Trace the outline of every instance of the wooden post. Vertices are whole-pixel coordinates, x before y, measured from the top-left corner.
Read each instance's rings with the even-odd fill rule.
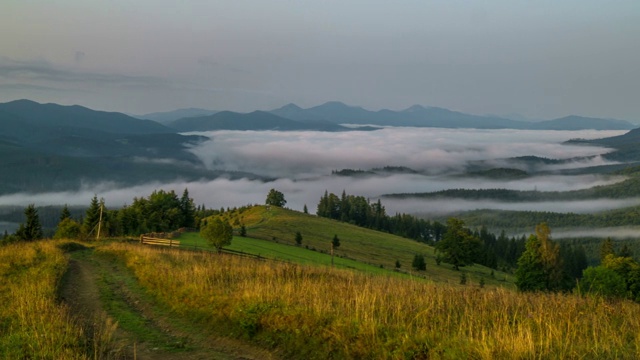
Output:
[[[331,266],[334,267],[334,246],[332,241],[331,246]]]

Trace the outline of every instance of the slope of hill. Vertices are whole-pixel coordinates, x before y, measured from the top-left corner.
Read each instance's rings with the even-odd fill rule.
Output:
[[[181,132],[194,131],[237,130],[277,130],[281,131],[302,130],[337,131],[349,130],[337,124],[325,121],[314,121],[304,122],[288,119],[263,111],[256,111],[249,113],[239,113],[228,111],[223,111],[212,115],[200,117],[193,117],[180,119],[170,123],[169,125]]]
[[[152,180],[169,181],[179,179],[209,179],[217,177],[221,173],[199,168],[201,162],[194,154],[188,151],[189,147],[205,139],[204,137],[179,135],[174,130],[149,120],[140,120],[118,113],[101,112],[78,106],[62,106],[54,104],[41,104],[26,100],[0,104],[0,166],[3,170],[0,176],[0,193],[53,191],[78,189],[83,182],[95,183],[109,181],[122,185],[131,185]]]
[[[627,162],[631,162],[640,161],[640,128],[636,128],[622,135],[599,139],[588,140],[580,139],[575,139],[565,142],[568,144],[586,144],[604,146],[616,149],[617,150],[603,155],[604,158],[614,161]]]
[[[626,121],[611,119],[606,119],[594,118],[573,115],[546,121],[543,121],[531,124],[530,129],[553,130],[579,130],[583,129],[606,130],[629,130],[634,128],[634,125]]]
[[[329,255],[333,237],[337,234],[341,244],[334,252],[337,256],[390,270],[394,269],[396,261],[400,261],[402,272],[413,272],[411,264],[415,255],[419,254],[424,256],[427,263],[427,272],[418,272],[414,275],[425,276],[428,280],[457,284],[460,279],[460,271],[454,271],[450,265],[444,263],[437,265],[434,248],[425,244],[397,236],[291,210],[276,207],[254,206],[244,210],[239,210],[225,213],[225,217],[235,226],[245,225],[248,237],[295,247],[295,233],[300,232],[303,238],[302,244],[298,248],[307,252],[309,257],[316,257],[318,252]],[[483,266],[474,265],[461,269],[475,282],[482,278],[489,284],[504,286],[512,286],[512,276],[494,270],[494,276],[491,275],[492,270]],[[301,257],[305,255],[296,253]]]
[[[176,132],[151,120],[140,120],[121,113],[97,111],[80,106],[64,106],[56,104],[41,104],[28,100],[19,100],[0,104],[0,114],[11,114],[16,118],[33,127],[68,128],[82,128],[122,134],[138,134],[169,133]],[[0,118],[0,122],[4,123],[4,118]],[[11,131],[5,127],[4,131]]]

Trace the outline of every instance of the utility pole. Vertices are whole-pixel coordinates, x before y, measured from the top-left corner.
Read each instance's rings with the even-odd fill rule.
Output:
[[[101,201],[100,208],[100,213],[98,226],[98,230],[96,236],[96,240],[99,240],[101,229],[101,225],[103,213],[103,204]]]

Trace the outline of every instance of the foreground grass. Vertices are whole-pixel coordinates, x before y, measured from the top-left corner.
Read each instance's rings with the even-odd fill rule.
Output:
[[[599,299],[557,294],[521,294],[502,288],[492,289],[467,288],[433,284],[392,277],[368,275],[352,271],[252,260],[233,256],[149,248],[131,244],[113,244],[100,250],[123,259],[145,287],[176,312],[228,335],[247,338],[264,346],[275,349],[288,358],[331,358],[335,359],[376,358],[401,359],[405,358],[482,359],[511,358],[522,359],[545,358],[607,358],[630,359],[640,358],[640,305],[624,301],[610,303]]]
[[[69,243],[55,241],[37,241],[39,242],[17,244],[0,247],[0,359],[84,359],[90,356],[97,359],[102,357],[102,350],[107,350],[107,345],[99,337],[104,335],[108,338],[109,334],[96,334],[93,340],[85,338],[86,333],[80,324],[76,322],[69,312],[68,308],[57,302],[57,290],[68,263],[63,250]]]

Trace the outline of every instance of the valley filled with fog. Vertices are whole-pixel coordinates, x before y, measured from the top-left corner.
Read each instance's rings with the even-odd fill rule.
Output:
[[[557,171],[613,164],[599,156],[611,150],[594,146],[564,145],[565,141],[576,138],[591,139],[620,135],[625,131],[559,131],[448,129],[388,127],[373,131],[327,132],[303,131],[218,131],[189,134],[205,135],[211,139],[190,148],[206,167],[213,170],[246,172],[270,178],[266,181],[222,177],[215,180],[165,183],[150,180],[147,184],[123,188],[113,183],[85,183],[79,191],[31,194],[19,193],[0,196],[0,205],[25,205],[33,203],[39,206],[68,204],[86,206],[94,194],[104,198],[108,207],[117,208],[130,203],[134,197],[146,196],[156,189],[174,190],[179,193],[186,187],[197,204],[214,208],[263,203],[269,189],[275,188],[284,193],[290,208],[300,210],[306,204],[312,213],[324,191],[340,194],[343,190],[350,194],[365,196],[373,201],[385,194],[431,192],[448,189],[493,189],[500,188],[518,190],[561,191],[584,189],[623,181],[624,177],[587,173],[565,174]],[[639,199],[627,199],[559,202],[511,203],[492,201],[395,199],[382,199],[388,213],[402,212],[430,216],[477,209],[527,210],[565,212],[592,212],[640,204]],[[569,159],[563,163],[541,164],[524,169],[530,176],[518,179],[492,179],[465,174],[469,167],[480,162],[488,167],[514,167],[507,159],[524,156],[533,156],[550,159]],[[378,171],[355,176],[338,176],[331,172],[344,169],[366,170],[379,169],[386,166],[405,167],[413,170],[401,173]]]

